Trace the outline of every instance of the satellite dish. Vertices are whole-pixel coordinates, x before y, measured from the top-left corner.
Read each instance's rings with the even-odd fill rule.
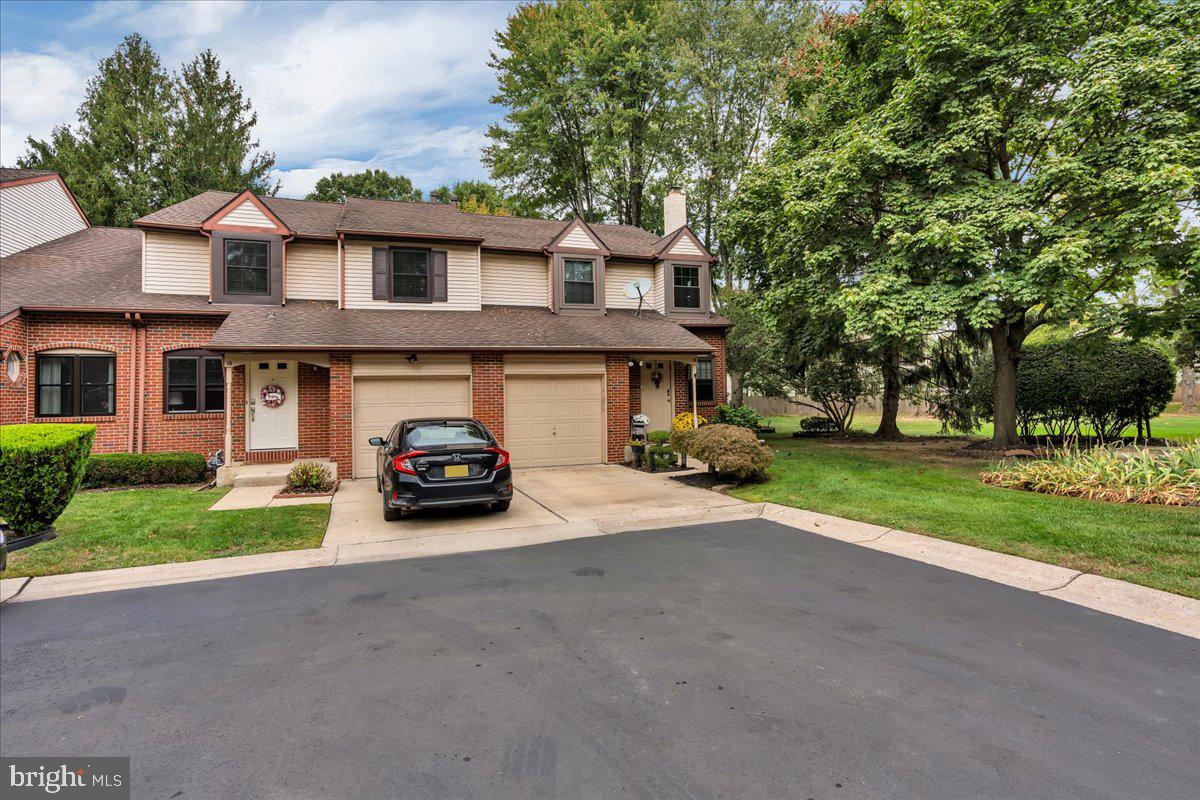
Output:
[[[640,300],[649,293],[652,283],[650,279],[644,278],[630,280],[623,288],[623,293],[627,298],[632,299]]]
[[[636,316],[640,316],[642,305],[644,298],[651,288],[652,284],[651,280],[646,278],[630,280],[623,288],[623,294],[630,299],[636,299],[638,302]]]

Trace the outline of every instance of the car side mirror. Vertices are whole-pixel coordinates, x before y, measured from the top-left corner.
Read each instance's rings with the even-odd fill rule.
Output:
[[[380,447],[384,445],[384,438],[376,436],[369,439],[369,444],[376,447]]]

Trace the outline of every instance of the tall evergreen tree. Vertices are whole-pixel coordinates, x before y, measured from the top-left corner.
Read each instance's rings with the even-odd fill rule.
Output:
[[[249,188],[257,194],[275,195],[280,184],[269,176],[275,162],[273,153],[262,150],[253,133],[257,118],[250,101],[228,71],[223,71],[219,60],[212,50],[206,49],[182,67],[174,80],[176,105],[170,119],[170,149],[164,160],[165,203],[175,203],[209,189],[239,191]]]
[[[29,152],[18,161],[21,167],[56,170],[65,177],[92,224],[123,226],[161,206],[166,195],[164,158],[170,147],[170,118],[174,96],[171,80],[150,44],[137,33],[127,36],[112,55],[100,61],[97,74],[88,81],[84,99],[78,111],[78,124],[74,132],[66,125],[56,126],[47,142],[28,138]]]

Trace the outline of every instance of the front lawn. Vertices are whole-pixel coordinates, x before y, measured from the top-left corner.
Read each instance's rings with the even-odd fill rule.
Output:
[[[325,532],[329,514],[329,505],[308,505],[212,512],[207,509],[228,490],[196,491],[190,487],[78,492],[55,525],[59,538],[11,554],[4,577],[39,576],[319,547]]]
[[[771,420],[779,432],[765,437],[777,454],[766,483],[744,485],[731,493],[751,502],[768,501],[924,534],[1146,585],[1200,599],[1200,511],[1187,508],[1169,508],[1098,502],[991,487],[981,483],[977,476],[991,461],[956,454],[965,442],[961,439],[918,438],[899,443],[876,442],[868,438],[844,440],[787,438],[796,427],[796,417],[776,417]]]

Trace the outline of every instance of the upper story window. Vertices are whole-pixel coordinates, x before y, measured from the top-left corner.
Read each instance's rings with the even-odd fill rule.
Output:
[[[700,270],[699,266],[685,266],[675,265],[673,269],[673,308],[678,309],[694,309],[699,310],[701,306],[701,291]]]
[[[565,258],[563,262],[564,294],[564,305],[595,305],[595,260]]]
[[[268,241],[254,240],[225,239],[224,247],[225,293],[232,295],[270,295],[270,247]]]
[[[398,301],[425,302],[431,300],[430,259],[430,251],[426,250],[392,248],[391,253],[391,299]]]
[[[115,356],[111,354],[57,354],[39,354],[36,359],[36,389],[35,414],[40,417],[103,416],[115,414]]]
[[[219,412],[224,410],[224,378],[221,357],[203,350],[183,350],[170,352],[164,356],[164,410],[169,413]]]

